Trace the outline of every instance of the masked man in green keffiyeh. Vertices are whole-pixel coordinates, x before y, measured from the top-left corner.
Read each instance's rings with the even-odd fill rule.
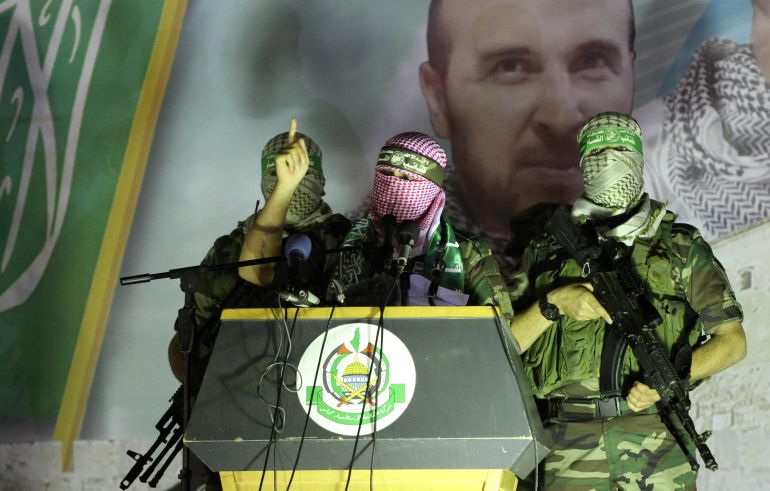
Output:
[[[267,142],[263,149],[261,159],[261,188],[266,201],[263,208],[242,222],[229,234],[218,238],[201,264],[212,265],[282,255],[282,244],[292,233],[304,233],[311,241],[313,251],[335,248],[349,228],[349,221],[341,215],[333,214],[328,204],[323,201],[325,180],[321,163],[321,149],[312,139],[296,131],[296,121],[292,119],[289,132],[278,134]],[[194,293],[196,333],[198,349],[195,357],[198,377],[202,376],[218,330],[219,316],[223,308],[277,306],[280,283],[288,281],[285,274],[279,279],[274,264],[266,264],[208,273],[199,275],[195,284],[184,286]],[[322,253],[313,254],[301,264],[294,281],[301,281],[303,288],[321,299],[328,280],[325,257]],[[181,381],[182,359],[175,336],[169,348],[169,357],[174,372]]]
[[[520,348],[525,368],[546,429],[546,444],[552,451],[545,461],[545,489],[635,489],[656,490],[695,489],[696,472],[691,469],[685,454],[657,414],[658,393],[643,383],[636,358],[626,349],[619,373],[623,388],[620,394],[602,393],[600,380],[606,331],[613,329],[612,318],[592,293],[594,287],[584,279],[583,269],[554,237],[543,235],[533,241],[525,251],[513,299],[518,313],[510,329]],[[742,326],[742,312],[723,269],[696,228],[675,221],[676,215],[643,192],[641,131],[635,119],[619,113],[602,113],[586,122],[579,133],[580,165],[586,191],[571,208],[571,221],[587,227],[600,242],[617,241],[630,247],[630,261],[662,321],[655,333],[670,355],[691,353],[689,380],[690,385],[729,367],[745,356],[745,338]]]
[[[343,253],[334,267],[327,294],[328,298],[346,305],[497,305],[509,320],[512,315],[509,299],[498,267],[488,247],[454,230],[443,212],[445,201],[443,186],[447,159],[443,149],[434,139],[422,133],[408,132],[391,137],[381,149],[376,166],[371,206],[368,213],[355,223],[343,242],[343,246],[357,246],[356,251]],[[412,224],[410,250],[403,249],[403,233],[407,224]],[[392,274],[400,258],[403,274]],[[395,286],[394,276],[401,280]]]
[[[341,215],[332,214],[330,207],[323,200],[325,180],[321,164],[321,149],[312,139],[296,131],[296,121],[292,118],[289,132],[278,134],[267,142],[261,154],[261,186],[266,202],[263,208],[238,224],[230,234],[219,237],[202,261],[202,265],[215,265],[281,255],[282,244],[292,233],[303,233],[311,240],[313,250],[337,247],[339,241],[349,228],[349,221]],[[188,382],[192,397],[197,394],[216,339],[222,310],[228,308],[273,307],[279,305],[279,293],[285,290],[286,271],[270,265],[262,265],[204,273],[182,284],[183,291],[192,294],[195,343],[190,354],[191,378]],[[301,264],[293,281],[302,283],[301,287],[321,297],[327,281],[325,257],[321,254],[313,254]],[[209,470],[193,456],[191,466],[194,483],[200,478],[208,482],[207,489],[221,489],[218,474]],[[168,348],[169,361],[174,374],[181,382],[184,377],[184,359],[179,350],[179,335],[175,334]],[[183,322],[184,316],[180,315],[177,322]]]

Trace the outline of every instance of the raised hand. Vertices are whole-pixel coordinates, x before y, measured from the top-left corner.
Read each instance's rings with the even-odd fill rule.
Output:
[[[277,178],[276,189],[293,193],[306,174],[309,167],[309,158],[306,144],[303,138],[295,141],[297,126],[296,119],[292,118],[290,123],[289,134],[289,145],[275,154],[275,168]]]
[[[275,154],[275,167],[276,183],[274,189],[267,198],[265,205],[257,214],[245,238],[241,249],[240,260],[249,260],[280,255],[284,225],[293,194],[309,169],[309,157],[305,141],[301,138],[295,142],[297,126],[296,120],[292,118],[290,123],[288,145]],[[259,264],[239,268],[239,274],[245,281],[262,286],[266,286],[272,283],[274,278],[274,264]]]

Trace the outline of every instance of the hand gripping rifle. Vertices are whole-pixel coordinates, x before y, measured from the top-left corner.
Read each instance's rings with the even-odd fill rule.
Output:
[[[181,385],[170,399],[171,405],[166,411],[155,426],[160,433],[147,452],[143,455],[128,449],[127,454],[136,462],[120,483],[120,488],[125,490],[139,477],[140,481],[146,483],[151,487],[155,488],[160,479],[177,454],[182,448],[182,438],[183,434],[182,421],[183,412],[182,387]],[[160,452],[154,455],[159,448]]]
[[[575,225],[566,207],[560,207],[546,226],[546,231],[555,238],[582,267],[582,275],[590,281],[594,289],[593,294],[613,319],[613,325],[607,329],[602,356],[602,392],[606,389],[620,393],[621,383],[621,368],[626,346],[630,346],[639,363],[646,384],[657,391],[661,399],[657,404],[663,421],[674,436],[685,454],[693,470],[700,468],[695,457],[688,449],[681,433],[673,424],[672,415],[676,416],[701,456],[707,468],[714,471],[718,466],[706,442],[711,432],[698,433],[689,414],[690,402],[687,392],[692,389],[688,379],[689,373],[678,373],[671,361],[668,352],[658,338],[655,330],[662,322],[662,318],[647,296],[645,286],[640,280],[630,259],[630,248],[621,242],[608,240],[600,244],[595,229]],[[619,337],[618,348],[613,350],[611,337]],[[611,370],[611,376],[605,378],[605,370]],[[604,387],[607,378],[611,382]]]

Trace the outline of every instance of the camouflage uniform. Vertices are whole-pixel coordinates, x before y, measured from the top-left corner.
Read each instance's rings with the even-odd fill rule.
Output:
[[[470,295],[468,305],[498,305],[508,322],[514,315],[505,283],[500,273],[499,267],[487,245],[453,229],[447,218],[442,215],[441,220],[442,224],[432,236],[427,245],[421,273],[430,279],[428,271],[439,252],[438,245],[441,241],[442,228],[447,232],[445,252],[442,257],[446,268],[439,282],[440,286]],[[333,268],[332,279],[327,294],[327,298],[333,298],[347,289],[351,285],[362,282],[371,277],[374,273],[363,252],[356,251],[352,253],[342,253]],[[343,242],[343,246],[371,244],[375,242],[375,230],[368,215],[356,222]]]
[[[547,489],[637,489],[652,490],[695,489],[696,473],[691,470],[685,455],[659,417],[654,406],[638,413],[633,413],[622,398],[621,417],[594,419],[594,404],[586,399],[599,398],[599,375],[605,323],[602,319],[591,321],[576,321],[563,316],[544,332],[522,356],[531,386],[539,404],[553,408],[555,400],[573,416],[582,412],[591,415],[579,421],[564,421],[565,412],[558,418],[552,409],[544,415],[544,424],[552,451],[545,461],[545,484]],[[637,238],[632,247],[632,260],[641,279],[647,284],[652,302],[664,320],[656,331],[662,343],[673,352],[686,345],[694,346],[702,334],[711,335],[721,324],[742,319],[742,312],[723,269],[698,231],[689,225],[675,223],[675,214],[667,211],[655,235],[648,239]],[[515,307],[531,305],[537,298],[560,285],[583,281],[580,268],[552,238],[544,235],[535,240],[524,252],[521,272],[517,277],[512,294]],[[629,349],[623,362],[624,388],[640,378],[638,363]]]

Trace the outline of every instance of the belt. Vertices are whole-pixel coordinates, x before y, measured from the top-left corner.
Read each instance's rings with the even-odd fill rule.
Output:
[[[644,410],[636,412],[629,408],[626,399],[620,396],[610,396],[599,398],[567,398],[537,399],[538,406],[543,420],[552,419],[567,422],[587,421],[629,415],[652,414],[657,412],[657,407],[654,405]]]

